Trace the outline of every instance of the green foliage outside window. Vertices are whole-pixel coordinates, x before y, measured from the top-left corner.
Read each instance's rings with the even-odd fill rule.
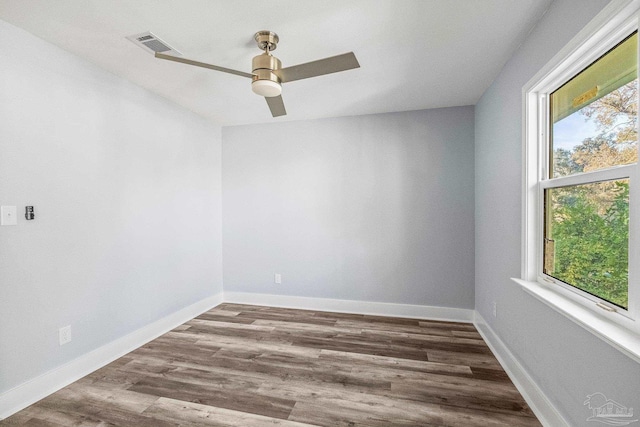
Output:
[[[620,180],[615,182],[598,183],[550,190],[554,205],[552,222],[553,238],[555,245],[554,272],[550,275],[624,308],[628,308],[628,256],[629,188],[628,181]],[[606,192],[614,197],[604,211],[594,195],[604,186],[613,186]]]

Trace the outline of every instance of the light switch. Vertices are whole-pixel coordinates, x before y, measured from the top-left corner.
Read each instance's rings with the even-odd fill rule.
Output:
[[[0,211],[1,217],[0,221],[0,225],[4,226],[9,225],[17,225],[17,213],[16,206],[1,206]]]

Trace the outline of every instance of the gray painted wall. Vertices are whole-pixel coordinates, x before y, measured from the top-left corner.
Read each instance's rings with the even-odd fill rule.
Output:
[[[224,292],[245,292],[466,308],[474,308],[473,271],[474,247],[473,142],[473,106],[444,109],[223,128],[223,200]],[[282,274],[283,284],[274,285],[274,273]]]
[[[527,294],[508,278],[520,275],[521,234],[522,87],[540,69],[608,3],[602,0],[556,0],[526,41],[506,65],[499,76],[477,104],[475,112],[476,134],[475,140],[476,190],[476,308],[498,334],[561,412],[574,425],[585,425],[590,412],[583,404],[588,394],[601,391],[609,398],[629,407],[640,408],[640,365]],[[498,303],[498,317],[492,318],[492,301]]]
[[[18,205],[19,225],[0,227],[0,393],[189,305],[221,291],[220,129],[163,99],[106,72],[0,20],[0,205]],[[58,328],[71,324],[73,341],[65,346],[58,345]],[[27,222],[23,217],[25,205],[35,205],[36,220]]]

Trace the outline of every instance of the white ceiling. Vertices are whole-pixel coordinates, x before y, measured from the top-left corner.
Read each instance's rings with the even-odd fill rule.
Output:
[[[223,126],[230,125],[402,111],[475,104],[507,60],[547,8],[550,0],[190,0],[0,0],[0,18],[158,94]],[[188,58],[247,72],[251,72],[251,58],[260,53],[252,37],[255,32],[264,29],[274,31],[281,37],[275,54],[285,67],[351,51],[355,53],[361,65],[359,69],[288,83],[282,87],[288,116],[272,119],[265,101],[251,92],[250,79],[157,59],[127,40],[126,36],[150,30]]]

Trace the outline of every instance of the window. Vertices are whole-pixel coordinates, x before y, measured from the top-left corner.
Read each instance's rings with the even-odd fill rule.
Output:
[[[628,309],[629,181],[631,167],[618,167],[638,163],[637,129],[638,86],[637,71],[638,53],[637,31],[628,37],[548,96],[548,139],[540,142],[548,146],[548,155],[544,166],[549,174],[541,180],[544,202],[540,209],[544,209],[543,244],[543,274],[598,298],[611,309]]]
[[[516,279],[526,290],[602,338],[640,360],[640,181],[638,161],[638,16],[640,0],[618,1],[607,8],[523,88],[524,108],[524,133],[523,256],[522,279]]]

